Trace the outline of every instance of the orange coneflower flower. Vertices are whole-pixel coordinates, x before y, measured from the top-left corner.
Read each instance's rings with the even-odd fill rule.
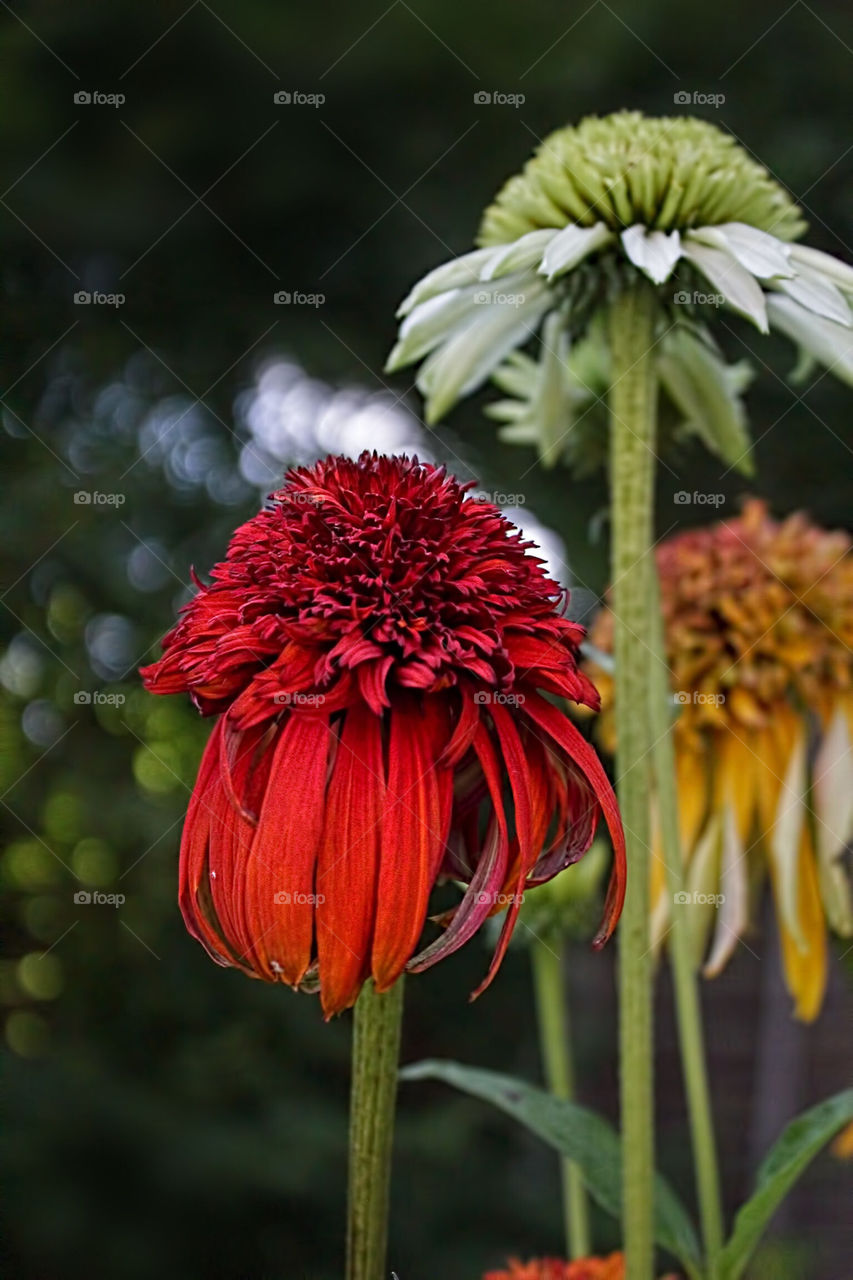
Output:
[[[570,1262],[555,1258],[534,1259],[524,1263],[516,1259],[510,1259],[506,1270],[487,1272],[482,1280],[625,1280],[625,1259],[622,1253],[616,1252],[605,1258],[592,1258],[580,1259]]]
[[[219,716],[203,758],[183,833],[179,898],[187,927],[217,961],[262,979],[318,989],[326,1017],[352,1005],[368,976],[384,991],[407,969],[419,971],[462,946],[492,912],[510,905],[486,986],[506,949],[525,886],[546,881],[585,853],[603,810],[615,844],[614,870],[599,943],[612,933],[624,895],[624,849],[615,799],[595,752],[545,693],[597,708],[597,691],[575,663],[583,629],[561,615],[559,590],[498,508],[474,499],[442,469],[405,458],[363,454],[358,462],[336,457],[289,473],[270,505],[236,531],[227,554],[164,641],[164,657],[142,672],[148,689],[159,694],[189,691],[200,712]],[[465,882],[467,891],[438,940],[416,954],[434,883],[444,876]]]
[[[769,869],[780,929],[785,978],[799,1017],[811,1021],[820,1010],[826,981],[826,923],[842,934],[853,932],[850,890],[842,859],[853,829],[853,557],[847,534],[823,532],[800,513],[780,523],[771,519],[763,502],[750,500],[739,518],[674,536],[659,547],[657,555],[671,684],[680,710],[674,731],[681,830],[689,902],[706,907],[692,914],[701,950],[713,917],[717,919],[704,971],[713,976],[722,969],[749,925],[751,894],[763,868]],[[658,943],[668,930],[670,907],[660,855],[652,866],[653,934]],[[599,672],[605,710],[598,724],[603,740],[612,745],[612,681]],[[612,617],[604,610],[590,633],[591,644],[606,652],[611,649]]]
[[[482,1280],[625,1280],[626,1274],[625,1255],[619,1251],[604,1257],[591,1257],[568,1262],[557,1258],[534,1259],[524,1263],[514,1258],[509,1260],[507,1270],[487,1272]],[[677,1280],[671,1274],[662,1280]]]

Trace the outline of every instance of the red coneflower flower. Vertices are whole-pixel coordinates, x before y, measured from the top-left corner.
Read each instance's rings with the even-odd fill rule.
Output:
[[[624,846],[615,799],[595,752],[544,692],[598,708],[598,694],[575,663],[583,629],[558,612],[559,590],[497,507],[473,499],[440,467],[364,453],[357,462],[338,457],[291,471],[269,506],[235,532],[228,553],[163,642],[164,657],[141,674],[155,693],[189,692],[202,714],[218,714],[187,814],[181,851],[180,902],[186,925],[216,961],[264,979],[319,990],[326,1017],[352,1005],[368,976],[384,991],[407,969],[418,972],[462,946],[492,912],[510,905],[486,987],[505,952],[525,887],[548,880],[587,851],[603,810],[617,851],[599,946],[613,931],[625,892]],[[441,937],[416,955],[432,888],[441,876],[463,881],[468,887]]]

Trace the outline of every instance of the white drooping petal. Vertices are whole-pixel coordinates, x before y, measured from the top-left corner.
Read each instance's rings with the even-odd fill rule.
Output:
[[[790,755],[784,781],[779,793],[773,827],[769,835],[768,853],[773,872],[773,879],[778,911],[797,948],[804,953],[809,947],[802,925],[800,911],[800,856],[802,839],[807,818],[806,739],[805,729],[801,728]]]
[[[549,468],[557,465],[561,455],[561,442],[571,427],[572,411],[571,387],[568,373],[569,339],[562,317],[553,311],[546,319],[542,335],[542,347],[536,391],[530,407],[532,419],[539,429],[539,453],[544,465]]]
[[[496,386],[510,396],[520,399],[528,399],[533,393],[538,372],[537,362],[528,354],[515,350],[493,374],[493,380]],[[485,408],[485,413],[489,414],[494,405]]]
[[[642,224],[636,224],[622,232],[621,237],[622,243],[629,260],[656,284],[664,283],[670,276],[681,255],[681,241],[678,229],[669,233],[658,230],[650,231]]]
[[[708,449],[729,465],[747,473],[751,472],[751,445],[745,410],[740,394],[750,379],[749,367],[729,366],[704,342],[683,325],[677,325],[665,335],[658,349],[656,363],[660,381],[672,401],[684,416],[686,428],[698,434]]]
[[[474,285],[464,289],[456,288],[430,298],[416,306],[406,318],[400,328],[398,340],[391,352],[385,366],[386,372],[393,372],[420,359],[451,334],[455,327],[473,313],[477,304],[475,300],[480,290]]]
[[[791,298],[778,294],[770,294],[767,299],[768,316],[774,329],[783,333],[825,366],[836,376],[853,386],[853,329],[833,322],[817,315],[801,306]]]
[[[537,445],[539,438],[539,433],[535,424],[526,418],[522,422],[509,422],[498,430],[498,438],[506,443],[520,445]],[[498,402],[505,405],[512,404],[518,406],[518,402]],[[520,405],[523,414],[526,406]],[[497,418],[497,414],[490,414],[490,416]]]
[[[545,250],[540,271],[550,280],[571,270],[590,254],[611,242],[614,235],[603,222],[599,222],[590,227],[582,227],[571,223],[561,230],[550,242]]]
[[[742,266],[728,251],[684,238],[682,255],[689,259],[719,292],[728,306],[751,321],[763,333],[768,333],[768,325],[764,293],[753,275]]]
[[[853,931],[853,906],[850,883],[843,863],[846,848],[853,836],[853,747],[849,723],[842,706],[837,706],[824,733],[816,756],[813,771],[812,791],[816,820],[815,836],[818,859],[818,871],[822,902],[831,927],[838,933],[849,937]]]
[[[853,294],[853,267],[829,254],[803,245],[795,244],[790,246],[790,256],[792,263],[818,273],[833,283],[846,294]]]
[[[405,316],[420,304],[437,295],[453,289],[474,284],[479,280],[483,269],[494,254],[502,250],[491,247],[473,251],[438,266],[417,282],[398,308],[397,317]]]
[[[842,292],[830,281],[814,272],[807,269],[801,269],[795,278],[774,282],[774,287],[785,293],[806,309],[837,323],[849,327],[853,324],[853,315]]]
[[[793,276],[794,271],[789,260],[791,246],[768,233],[740,222],[730,222],[713,226],[697,228],[689,233],[689,238],[693,241],[726,250],[749,272],[760,279],[767,279],[775,277],[786,278]]]
[[[525,270],[539,267],[546,248],[559,232],[551,228],[532,231],[522,236],[516,241],[492,251],[492,256],[483,268],[480,279],[484,281],[495,279],[519,270]]]
[[[416,383],[426,399],[426,421],[433,425],[463,396],[475,390],[516,346],[522,345],[535,330],[552,301],[546,283],[535,279],[528,285],[520,302],[494,302],[478,306],[465,322],[455,328],[448,340],[435,350],[422,367]]]
[[[736,947],[748,924],[748,889],[745,852],[731,801],[726,804],[723,819],[721,863],[719,887],[723,899],[719,906],[711,951],[703,970],[706,977],[715,977],[722,971]]]

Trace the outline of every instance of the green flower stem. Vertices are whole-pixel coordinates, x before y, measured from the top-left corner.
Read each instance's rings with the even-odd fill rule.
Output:
[[[656,426],[656,382],[652,356],[656,300],[651,288],[639,283],[616,297],[609,312],[614,381],[610,393],[610,460],[612,532],[612,596],[615,672],[614,707],[616,724],[618,789],[627,845],[628,882],[625,906],[619,928],[620,1080],[623,1151],[623,1225],[627,1270],[630,1280],[652,1280],[654,1247],[652,1230],[654,1150],[652,1002],[652,961],[649,937],[650,816],[648,790],[650,735],[648,699]]]
[[[377,994],[369,981],[364,985],[355,1007],[354,1018],[349,1149],[349,1190],[346,1280],[385,1280],[391,1157],[403,1002],[404,981],[401,977],[386,993]]]
[[[717,1276],[717,1258],[723,1244],[723,1222],[718,1165],[698,985],[693,959],[686,906],[677,900],[685,882],[680,844],[670,688],[657,576],[654,572],[650,674],[650,722],[654,742],[653,761],[655,790],[658,806],[667,890],[670,896],[672,927],[669,943],[682,1062],[685,1081],[701,1222],[710,1280]]]
[[[569,1101],[574,1097],[574,1069],[569,1010],[568,987],[564,979],[564,947],[562,939],[549,935],[548,940],[535,939],[531,947],[531,957],[541,1051],[547,1086],[554,1096]],[[564,1221],[568,1257],[572,1259],[588,1257],[591,1251],[588,1199],[580,1171],[572,1160],[563,1157],[561,1163]]]

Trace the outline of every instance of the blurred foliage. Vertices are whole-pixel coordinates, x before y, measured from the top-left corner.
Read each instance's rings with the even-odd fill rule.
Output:
[[[5,494],[0,523],[4,570],[0,790],[8,835],[0,875],[8,948],[2,967],[10,1119],[1,1150],[10,1219],[5,1274],[30,1280],[309,1276],[321,1280],[340,1275],[349,1024],[323,1025],[315,1002],[217,970],[185,935],[175,905],[175,856],[183,813],[207,729],[183,702],[145,697],[134,674],[187,596],[191,564],[203,570],[222,553],[233,525],[255,511],[265,480],[251,465],[251,442],[237,410],[265,357],[288,352],[312,377],[379,390],[398,298],[431,265],[470,246],[481,208],[547,130],[585,113],[629,106],[670,113],[675,92],[724,93],[722,108],[696,107],[737,134],[807,203],[814,245],[842,254],[853,239],[846,153],[851,33],[846,5],[720,4],[697,25],[671,0],[570,12],[552,0],[517,7],[432,0],[325,7],[257,0],[227,10],[214,4],[103,5],[36,0],[2,10],[2,409]],[[402,1099],[391,1263],[401,1276],[473,1277],[511,1251],[535,1253],[558,1245],[556,1168],[548,1156],[472,1102],[412,1090]],[[849,404],[829,377],[796,395],[785,381],[788,351],[731,323],[731,356],[744,337],[762,373],[748,397],[757,444],[758,486],[780,511],[803,504],[828,525],[850,517]],[[470,1011],[466,1000],[487,960],[477,945],[411,985],[404,1056],[448,1056],[537,1077],[525,952],[510,955],[498,985]],[[535,466],[534,452],[499,445],[474,403],[455,414],[441,447],[526,503],[566,538],[576,579],[597,593],[605,582],[604,481],[578,485]],[[661,529],[705,518],[705,509],[672,505],[675,490],[741,491],[697,446],[661,473]],[[614,1102],[613,1026],[602,1021],[583,1046],[584,1062]],[[322,307],[274,305],[277,290],[325,294]],[[74,305],[78,290],[125,294],[122,307]],[[274,104],[276,91],[326,94],[322,107]],[[524,107],[475,104],[481,90],[525,94]],[[78,92],[124,93],[122,107],[74,102]],[[670,1173],[688,1168],[682,1139],[663,1148]],[[615,1243],[610,1225],[601,1223],[601,1248]]]

